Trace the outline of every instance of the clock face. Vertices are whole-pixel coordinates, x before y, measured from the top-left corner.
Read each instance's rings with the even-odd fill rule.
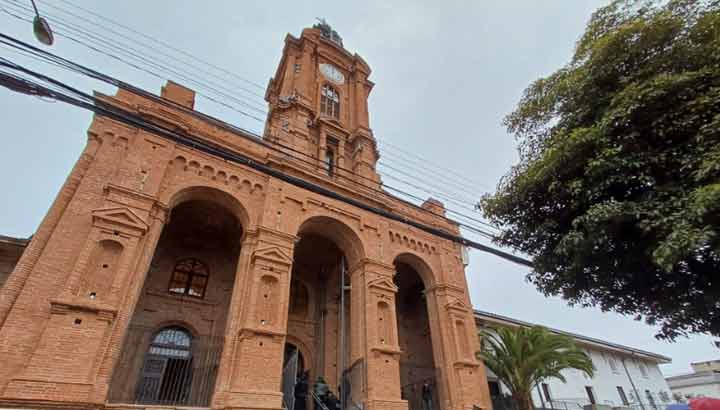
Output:
[[[321,73],[329,80],[334,83],[339,84],[343,84],[345,80],[343,73],[336,67],[330,64],[326,64],[322,63],[319,67]]]

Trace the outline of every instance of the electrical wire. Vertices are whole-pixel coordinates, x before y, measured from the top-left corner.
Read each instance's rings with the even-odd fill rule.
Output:
[[[412,226],[431,234],[460,244],[478,249],[526,266],[533,266],[530,261],[517,256],[417,222],[400,215],[371,206],[363,202],[343,196],[333,191],[287,174],[272,167],[257,162],[245,156],[188,134],[181,134],[157,124],[149,122],[140,116],[113,105],[106,103],[50,77],[40,74],[11,62],[3,58],[0,62],[0,66],[12,69],[62,88],[75,95],[64,95],[32,81],[19,81],[17,76],[10,76],[5,72],[0,72],[0,84],[15,91],[33,95],[41,95],[54,98],[79,107],[88,109],[98,114],[153,133],[177,143],[254,169],[276,178],[327,197],[341,201],[386,218]]]
[[[234,132],[247,133],[217,119],[187,108],[171,101],[164,99],[146,91],[82,66],[59,57],[18,40],[15,40],[0,33],[0,37],[6,40],[0,40],[0,44],[4,44],[17,48],[21,46],[34,52],[38,58],[51,61],[70,70],[81,73],[115,86],[126,89],[132,92],[173,108],[181,110],[189,114]],[[311,158],[314,162],[309,162],[292,156],[293,160],[311,164],[312,170],[317,169],[317,160],[309,155],[280,144],[285,149],[296,152]],[[486,232],[479,228],[463,222],[460,226],[481,234],[490,239],[495,239],[494,234]],[[257,142],[261,142],[269,148],[288,155],[285,151],[273,146],[279,144],[268,144],[265,140],[251,133],[250,138]],[[369,190],[384,195],[388,194],[384,191],[365,185],[351,178],[345,177],[355,186],[361,186]],[[407,204],[417,209],[441,218],[445,219],[444,215],[436,213],[408,202]],[[418,200],[423,199],[398,189],[390,187],[394,191],[399,192]],[[376,183],[376,181],[358,174],[354,175]],[[451,211],[459,215],[464,215]]]
[[[247,109],[262,115],[267,114],[267,109],[263,106],[258,106],[256,102],[248,100],[242,97],[236,97],[233,92],[226,90],[223,86],[209,80],[196,78],[194,73],[190,73],[185,69],[171,66],[166,62],[162,62],[141,51],[98,33],[89,32],[84,28],[48,13],[45,13],[47,19],[56,27],[63,28],[83,38],[82,40],[72,36],[66,32],[55,30],[59,35],[132,67],[137,69],[141,69],[136,63],[151,65],[155,69],[169,73],[190,83],[200,90],[204,89],[214,94],[233,101]],[[5,4],[21,9],[25,12],[30,12],[29,8],[18,4],[13,0],[4,0]],[[154,72],[147,72],[151,70],[144,69],[145,72],[159,78],[165,78]],[[23,17],[14,14],[3,8],[5,13],[17,18]],[[134,60],[134,64],[124,58],[120,58],[117,53],[122,54],[127,58]],[[263,119],[253,118],[263,122]],[[203,92],[198,93],[206,97]]]
[[[196,71],[200,72],[224,82],[227,82],[227,77],[220,76],[197,65],[181,59],[170,53],[165,52],[162,48],[153,47],[146,42],[140,41],[102,24],[52,4],[46,1],[47,6],[60,12],[85,22],[101,29],[105,32],[111,33],[139,45],[153,52],[169,58]],[[180,49],[141,33],[135,30],[128,30],[134,33],[142,36],[147,40],[154,42],[163,44],[163,46],[190,57],[194,60],[202,62],[202,60],[195,58],[190,54],[185,52]],[[236,85],[236,90],[253,97],[260,102],[264,103],[264,95],[259,92],[251,90],[243,86]],[[265,88],[255,83],[238,76],[234,76],[245,83],[253,86],[264,92]],[[111,22],[112,20],[103,17],[79,6],[74,6],[106,21]],[[111,24],[118,26],[120,23],[112,22]],[[17,3],[19,0],[11,0]],[[72,4],[69,1],[64,3]],[[206,66],[210,63],[204,63]]]
[[[398,151],[409,157],[413,157],[422,164],[430,163],[432,162],[415,153],[410,152],[405,150],[400,147],[389,142],[385,140],[381,140],[380,144],[392,150]],[[434,166],[444,171],[453,175],[458,178],[467,182],[472,186],[477,186],[484,185],[476,181],[473,181],[465,175],[459,173],[449,168],[436,164]]]
[[[255,87],[263,93],[266,87],[247,79],[241,76],[236,73],[198,58],[194,55],[174,46],[170,44],[131,28],[128,26],[113,20],[105,16],[82,7],[68,0],[59,0],[62,2],[93,16],[138,35],[152,42],[175,51],[184,55],[190,59],[210,67],[218,71],[222,72],[247,84]],[[263,98],[265,98],[259,94],[255,94]]]
[[[458,212],[452,211],[455,215],[461,216],[465,218],[485,225],[489,227],[494,228],[493,226],[486,223],[475,218],[469,217]],[[389,175],[389,177],[393,179],[398,180],[411,186],[417,189],[423,190],[423,188],[417,185],[396,177]],[[432,195],[437,195],[447,199],[452,202],[459,202],[446,195],[444,195],[435,191],[428,191]],[[410,195],[406,192],[396,189],[394,191],[402,193],[406,196],[413,197],[414,199],[418,199],[418,197]],[[347,172],[352,173],[352,171],[345,169],[343,170]],[[294,151],[296,152],[305,155],[305,153]],[[316,158],[311,158],[316,161]],[[159,75],[155,74],[156,76],[160,77]],[[290,148],[285,146],[284,146],[284,148]],[[375,183],[374,179],[372,182]],[[259,136],[256,137],[260,138]]]
[[[466,185],[460,184],[463,180],[456,177],[447,178],[443,172],[438,172],[438,169],[447,169],[435,165],[431,162],[421,158],[422,162],[418,168],[413,161],[409,161],[406,156],[392,154],[388,149],[385,156],[392,156],[395,161],[402,161],[412,164],[414,172],[426,173],[428,165],[437,167],[430,177],[444,179],[444,183],[456,186],[462,192],[469,195],[474,198],[478,198],[480,196],[473,193],[469,193],[466,189],[474,190],[477,183],[473,182],[474,186],[470,187]],[[128,40],[181,63],[186,64],[186,61],[180,59],[156,47],[148,46],[147,42],[141,42],[129,36],[114,30],[108,28],[84,17],[48,3],[48,6],[61,12],[82,20]],[[207,65],[219,68],[203,61],[182,50],[148,36],[143,33],[116,22],[101,15],[76,5],[69,1],[65,0],[60,0],[64,3],[133,33],[147,39],[188,56]],[[477,199],[465,200],[472,208],[475,212],[477,205]],[[414,155],[403,151],[400,147],[387,143],[391,148],[396,149],[408,155]],[[201,69],[201,72],[215,77],[224,80],[223,78]],[[6,0],[14,3],[18,4],[17,0]],[[253,83],[257,88],[262,88],[259,84]],[[235,76],[244,81],[249,81],[239,76]],[[380,165],[385,166],[384,162],[381,158]],[[222,93],[221,95],[228,97],[228,94]],[[240,87],[241,90],[247,91],[247,89]],[[54,17],[63,23],[65,21]],[[146,54],[144,58],[150,58]],[[261,97],[258,93],[254,95]],[[129,48],[132,50],[137,51],[136,49]],[[110,39],[105,38],[106,41]]]
[[[146,91],[128,85],[110,77],[105,78],[100,74],[95,71],[68,61],[49,53],[35,48],[27,44],[17,41],[17,42],[39,53],[44,60],[60,61],[62,66],[66,67],[74,71],[83,73],[97,79],[119,87],[128,89],[135,93],[142,94],[151,99],[159,99],[161,103],[168,104],[168,101],[154,95]],[[201,115],[201,119],[205,120],[209,120],[219,126],[227,128],[230,125],[216,119],[178,105],[174,103],[171,103],[172,108],[177,108],[196,116]],[[310,158],[313,162],[309,163],[313,169],[317,169],[317,158],[278,143],[274,143],[286,149]],[[486,232],[480,228],[473,226],[465,222],[463,227],[482,234],[489,239],[494,239],[495,234]],[[362,186],[371,191],[386,195],[386,192],[360,183],[354,179],[345,177],[353,184]],[[422,199],[401,190],[383,184],[384,187],[403,194],[407,197],[422,201]],[[482,223],[483,222],[448,208],[448,212],[467,219]],[[340,167],[339,168],[362,179],[368,180],[376,185],[377,181],[354,173],[353,171]],[[437,214],[413,204],[409,203],[412,206],[430,213],[441,218],[445,218],[444,215]],[[257,140],[263,140],[260,136],[253,134],[252,137]],[[230,126],[232,132],[238,131],[234,127]],[[246,129],[240,131],[247,133]],[[344,177],[341,173],[337,176]],[[296,156],[293,160],[299,160]],[[7,38],[12,39],[11,37],[3,36]],[[309,162],[300,160],[302,162],[308,163]],[[271,147],[271,149],[278,149]]]
[[[431,191],[414,184],[404,181],[409,186],[419,189],[428,193],[442,198],[447,201],[459,204],[466,210],[473,212],[477,212],[477,200],[459,195],[455,192],[448,193],[441,188],[434,186],[435,189]],[[97,38],[103,45],[108,44],[112,44],[112,40],[102,37],[98,38],[96,35],[90,34],[62,20],[55,17],[54,19],[57,25],[58,21],[63,26],[75,31],[86,37]],[[73,40],[103,54],[114,58],[127,64],[128,62],[106,52],[99,50],[96,48],[75,38],[70,38]],[[213,98],[209,98],[212,101],[232,110],[237,111],[245,116],[247,114],[243,111],[231,106],[226,103]],[[186,76],[179,73],[175,70],[165,68],[165,70],[174,73],[203,88],[203,84]],[[388,168],[412,178],[415,177],[414,176],[386,164],[382,161],[378,164],[383,168]],[[130,55],[139,58],[147,64],[158,65],[149,60],[148,62],[149,56],[140,56],[130,51]],[[156,73],[140,67],[134,64],[130,64],[135,68],[137,68],[158,78],[164,78]],[[235,99],[232,95],[218,90],[213,87],[209,88],[217,94],[218,94],[228,98]],[[65,11],[58,7],[50,5],[52,7],[66,13],[84,20],[89,21],[81,16]],[[397,177],[388,172],[384,172],[385,175],[394,180],[403,182],[403,179]],[[446,183],[457,185],[456,178],[452,179],[444,178]],[[427,172],[426,168],[413,168],[412,171],[421,173]],[[132,41],[136,42],[138,41],[115,31],[110,31]],[[431,176],[436,178],[445,176],[441,172],[436,172]],[[123,49],[122,47],[113,47],[120,52],[128,53],[128,51]],[[468,193],[467,190],[462,190],[463,193],[475,197],[479,197],[472,193]],[[153,50],[160,52],[164,55],[171,57],[173,57],[167,53],[162,52],[153,47]],[[148,36],[134,30],[130,29],[132,32],[148,37]],[[250,117],[256,120],[262,122],[263,120],[253,116]],[[423,165],[427,166],[428,164],[432,165],[430,161],[425,161]],[[98,13],[93,13],[84,9],[83,10],[99,17]],[[207,98],[201,91],[199,95]],[[488,226],[492,226],[483,221],[482,223]],[[243,102],[239,101],[240,104],[247,105]],[[176,58],[174,59],[177,61],[183,61]],[[14,0],[7,0],[16,3]],[[409,162],[406,158],[404,162]],[[97,25],[96,23],[92,22],[92,24]],[[162,71],[164,67],[160,67]],[[131,48],[129,49],[137,51]]]

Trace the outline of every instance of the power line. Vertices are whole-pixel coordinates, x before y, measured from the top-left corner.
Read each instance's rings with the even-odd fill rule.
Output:
[[[198,58],[192,54],[185,51],[170,44],[143,33],[128,26],[113,20],[105,16],[82,7],[68,0],[59,0],[62,2],[93,16],[103,20],[109,23],[141,36],[146,39],[180,53],[193,60],[231,76],[247,84],[255,87],[264,93],[266,87],[247,79],[233,72]]]
[[[115,55],[99,49],[83,41],[73,37],[55,29],[54,33],[71,41],[75,42],[92,50],[144,72],[164,81],[166,78],[146,68],[140,66],[131,62],[126,61]],[[208,100],[216,103],[230,109],[258,122],[263,123],[263,119],[248,113],[240,109],[201,92],[196,93]],[[6,14],[24,21],[32,21],[17,15],[16,15],[4,8],[1,8]]]
[[[233,73],[211,64],[167,43],[163,42],[145,34],[92,11],[79,6],[68,0],[59,0],[62,2],[74,8],[101,19],[158,44],[187,56],[198,62],[225,72],[245,82],[248,82],[263,90],[265,88],[261,86]],[[151,47],[145,42],[141,42],[124,34],[108,28],[93,21],[48,3],[48,6],[67,14],[83,20],[95,26],[101,27],[105,31],[109,31],[149,49],[185,64],[186,62],[155,47]],[[468,185],[463,186],[457,183],[463,181],[456,178],[446,178],[446,182],[462,189],[467,194]],[[423,159],[422,168],[416,168],[422,171],[425,170],[428,164],[433,165],[433,163]],[[202,71],[220,79],[225,79],[207,71]],[[479,184],[472,182],[469,188],[474,189]],[[386,143],[403,153],[402,149],[391,144]],[[444,176],[445,174],[441,172],[436,172],[436,176]],[[405,162],[412,162],[405,159],[408,157],[400,156]],[[240,87],[241,90],[248,91],[246,88]],[[264,98],[260,95],[255,93],[257,97]],[[471,205],[476,206],[475,201]],[[471,196],[476,196],[472,193]]]
[[[505,252],[420,223],[402,216],[341,195],[331,190],[285,173],[267,165],[259,163],[245,156],[188,134],[183,135],[157,124],[149,122],[140,116],[113,105],[106,103],[50,77],[34,72],[3,59],[0,65],[56,85],[81,98],[63,95],[35,82],[27,80],[21,81],[15,76],[9,75],[5,72],[0,73],[0,83],[7,88],[28,94],[47,96],[94,112],[99,115],[148,131],[177,143],[251,168],[276,178],[318,194],[343,202],[394,221],[409,225],[444,239],[481,250],[526,266],[532,266],[531,262],[523,258]]]
[[[422,164],[427,164],[432,162],[421,156],[415,153],[410,152],[405,150],[398,146],[391,143],[384,139],[379,142],[383,145],[390,148],[390,150],[394,150],[400,152],[409,157],[415,158],[415,161],[419,161],[421,165]],[[455,177],[468,182],[472,186],[477,186],[484,185],[476,181],[473,181],[465,175],[459,173],[449,168],[436,164],[434,166],[442,170],[455,176]]]
[[[391,163],[402,164],[402,166],[427,177],[436,179],[449,186],[455,191],[478,199],[481,195],[480,191],[476,191],[479,186],[470,184],[457,177],[447,173],[438,168],[433,162],[429,161],[422,162],[417,160],[408,159],[408,157],[401,155],[389,150],[385,150],[386,145],[383,145],[383,151],[379,162],[383,167],[387,163]]]
[[[266,107],[258,106],[256,102],[249,103],[242,97],[236,97],[232,92],[213,82],[195,78],[184,69],[171,66],[167,63],[159,62],[143,52],[133,48],[97,33],[88,32],[83,28],[46,12],[47,18],[56,26],[67,29],[84,38],[84,41],[65,33],[55,30],[59,35],[130,66],[160,78],[164,78],[156,73],[149,73],[147,69],[138,66],[112,53],[121,53],[134,60],[172,74],[193,84],[201,89],[205,89],[215,94],[234,101],[247,109],[251,110],[263,115],[267,112]],[[30,8],[9,3],[10,0],[5,0],[5,4],[22,9],[27,12]],[[3,8],[6,13],[16,18],[23,19],[22,17],[14,14]],[[99,48],[108,48],[113,51],[107,51]],[[201,96],[208,97],[200,91]],[[91,44],[84,42],[88,40]]]
[[[115,46],[110,39],[94,34],[90,34],[87,32],[70,23],[67,23],[62,25],[76,32],[78,32],[86,38],[91,37],[90,41],[94,38],[98,38],[103,45],[110,44],[114,49],[126,54],[130,53],[130,55],[143,62],[158,67],[158,64],[147,60],[152,58],[145,54],[139,56],[122,48],[127,45]],[[176,69],[170,69],[161,66],[160,69],[166,71],[176,74],[203,88],[208,88],[216,94],[238,101],[241,104],[247,106],[246,102],[239,101],[232,95],[219,90],[215,88],[181,74]],[[109,56],[130,65],[135,68],[139,69],[156,77],[163,78],[158,74],[142,67],[127,62],[108,52],[101,50],[71,36],[64,35],[64,37],[68,37],[72,40],[104,55]],[[446,188],[440,188],[436,186],[434,192],[420,187],[414,184],[403,181],[410,186],[414,186],[416,189],[420,189],[432,195],[439,196],[448,201],[455,203],[459,203],[457,197],[461,197],[455,192],[448,192],[443,190]],[[231,106],[224,102],[205,95],[200,89],[198,92],[199,95],[225,107],[231,109],[260,122],[264,120],[252,115],[248,115],[244,111]],[[457,178],[447,178],[444,173],[436,171],[432,176],[436,178],[440,177],[446,181],[445,184],[452,184],[460,188],[463,193],[471,196],[475,196],[475,194],[470,193],[456,182]],[[472,199],[468,200],[465,196],[463,203],[463,208],[470,211],[475,212],[477,205],[477,199]],[[399,170],[381,161],[379,164],[382,167],[392,169],[399,173],[413,178],[414,176]],[[65,13],[89,21],[81,16],[65,11],[59,7],[51,6]],[[386,171],[385,174],[393,180],[404,181],[397,177]],[[169,54],[159,51],[155,48],[149,47],[151,49],[182,62],[182,60],[175,58]],[[138,41],[115,31],[111,31],[132,41],[136,42]],[[413,170],[420,173],[427,172],[426,168],[414,168]],[[426,167],[433,164],[426,160],[422,165]],[[407,163],[415,164],[408,160],[403,156],[399,156]],[[65,21],[55,17],[53,19],[63,23]],[[145,37],[149,37],[136,31],[130,30]],[[98,15],[96,14],[84,9],[83,10],[91,14]],[[130,48],[130,50],[137,51],[136,49]],[[181,52],[183,50],[175,49]],[[484,222],[483,223],[489,226],[490,225]],[[95,22],[90,23],[97,25]],[[470,206],[466,208],[464,205]],[[14,15],[14,17],[19,17]],[[249,108],[254,109],[254,107]]]
[[[385,172],[386,176],[397,181],[399,181],[415,188],[428,193],[432,196],[438,196],[450,202],[460,204],[465,209],[474,212],[475,203],[467,200],[463,203],[457,200],[453,194],[445,194],[440,187],[435,187],[436,190],[429,190],[416,184],[395,176],[389,172]],[[207,97],[215,102],[245,115],[243,111],[229,105],[222,101],[220,101]],[[493,228],[491,225],[472,217],[456,212],[457,215],[462,216],[470,220],[472,220]],[[63,35],[94,50],[98,49],[71,36]],[[138,66],[132,65],[151,74],[158,78],[162,78],[161,76],[154,72]],[[414,176],[387,165],[384,167],[394,169],[398,172],[407,176],[413,179]],[[117,58],[117,56],[108,53],[102,50],[99,50],[102,54]],[[406,192],[402,193],[406,196],[414,197]],[[104,42],[109,42],[109,39],[103,37]],[[144,62],[148,62],[141,57],[139,58]],[[402,192],[402,191],[396,189],[395,191]],[[172,70],[165,70],[168,71],[175,72]],[[351,173],[353,171],[345,170]],[[469,205],[469,207],[465,207],[464,205]],[[202,92],[199,93],[203,96]],[[317,160],[314,157],[313,160]],[[448,209],[452,209],[449,206]],[[14,15],[12,16],[19,17]]]
[[[390,178],[401,182],[420,190],[427,192],[431,195],[437,195],[437,192],[428,190],[418,185],[401,178],[398,178],[390,174],[385,174]],[[451,207],[447,207],[447,211],[463,218],[469,220],[482,224],[494,229],[498,229],[491,225],[477,219],[453,210]],[[396,188],[391,187],[384,183],[383,186],[403,195],[422,202],[423,199]],[[357,178],[368,180],[374,184],[378,183],[374,180],[357,174],[354,171],[337,166],[339,167],[336,168],[341,169],[350,174],[354,174]],[[278,143],[275,144],[309,158],[313,161],[317,161],[317,158]],[[368,189],[385,195],[385,192],[366,185],[360,184],[364,186]],[[468,223],[466,227],[476,232],[481,232],[480,228],[470,226]],[[493,233],[482,232],[487,238],[494,239],[494,234]],[[357,184],[358,182],[352,178],[348,178],[343,175],[338,175],[352,182]],[[443,198],[448,198],[451,202],[455,202],[453,199],[444,195],[440,194]],[[316,167],[316,162],[309,163],[312,167]],[[262,138],[258,135],[254,134],[253,136],[257,138]],[[432,213],[437,216],[443,217],[445,216]],[[224,102],[218,101],[218,103],[225,105]],[[154,73],[157,77],[162,78],[155,73]],[[227,106],[233,110],[234,107]],[[423,208],[418,208],[426,211],[429,212]],[[71,70],[76,68],[70,67]],[[47,61],[46,57],[43,61]],[[307,161],[302,161],[307,163]]]
[[[422,182],[427,186],[440,191],[429,191],[434,193],[437,195],[445,197],[449,201],[459,204],[461,206],[468,206],[474,210],[474,206],[477,204],[477,200],[473,200],[461,195],[452,195],[452,193],[448,194],[441,190],[444,189],[432,184],[431,184],[426,180]],[[412,178],[416,178],[416,176],[411,174],[410,171],[406,171],[390,165],[386,164],[381,164],[381,166],[389,169],[394,171],[399,174]]]
[[[413,169],[419,172],[427,171],[427,165],[433,166],[444,171],[435,171],[433,177],[444,179],[447,184],[454,185],[467,195],[467,189],[473,190],[480,184],[447,168],[435,164],[413,153],[408,152],[397,146],[388,142],[381,141],[382,145],[387,145],[393,150],[399,151],[403,155],[399,155],[386,151],[387,156],[394,155],[401,160],[407,163],[413,163],[419,159],[421,167]],[[77,5],[68,0],[60,0],[61,2],[95,17],[103,20],[152,42],[175,51],[203,64],[231,75],[262,90],[264,87],[223,68],[211,64],[165,42],[161,41],[92,11]],[[64,13],[70,15],[115,34],[182,63],[187,65],[186,61],[180,59],[155,47],[150,46],[145,42],[141,42],[131,37],[81,16],[49,3],[48,6]],[[207,71],[202,71],[219,79],[225,79]],[[447,178],[446,174],[449,170],[455,177]],[[471,204],[474,208],[478,203],[473,200]],[[408,155],[417,159],[409,160]],[[248,91],[245,87],[240,87],[241,90]],[[18,4],[16,0],[5,0],[14,2]],[[263,98],[261,95],[254,93],[258,97]],[[473,198],[478,195],[470,194]],[[463,181],[471,181],[464,184]]]
[[[237,128],[217,119],[187,108],[143,90],[93,70],[34,47],[13,38],[0,34],[1,37],[8,39],[16,44],[0,41],[0,43],[17,48],[19,44],[32,51],[43,61],[50,61],[55,64],[73,71],[78,72],[120,88],[127,89],[136,94],[145,96],[150,99],[180,110],[233,132],[240,132],[246,135],[250,135],[256,142],[263,141],[262,137]],[[310,164],[311,170],[317,167],[317,159],[308,154],[278,143],[271,145],[264,143],[266,147],[280,152],[298,161]],[[363,184],[339,173],[338,177],[343,177],[355,185],[359,185],[369,190],[387,196],[386,192]],[[474,232],[478,232],[491,239],[495,238],[494,234],[486,232],[467,223],[458,223]],[[273,146],[278,145],[286,149],[310,158],[314,162],[309,162],[290,155],[286,152]],[[398,189],[383,185],[388,188],[412,198],[422,201],[423,199]],[[437,217],[446,218],[444,216],[413,204],[407,204]],[[359,178],[371,181],[373,184],[377,183],[375,180],[362,176],[344,168],[338,167]],[[448,211],[473,221],[473,218],[452,210]]]
[[[180,58],[159,48],[149,45],[147,41],[143,42],[137,39],[122,33],[107,26],[57,6],[46,2],[47,6],[54,9],[99,28],[106,32],[114,34],[153,52],[172,59],[181,64],[225,82],[227,82],[227,77],[223,77],[209,71]],[[237,89],[244,93],[254,97],[264,104],[264,96],[258,92],[236,84]],[[115,22],[83,8],[79,6],[74,6],[108,22],[117,26],[122,26]],[[154,42],[160,41],[137,31],[126,28],[125,29],[142,36],[147,40]],[[170,45],[165,43],[160,43],[166,48],[191,56],[192,55]],[[251,82],[249,83],[263,92],[265,88]],[[249,82],[243,78],[238,76],[238,78],[247,83]],[[16,3],[19,4],[18,0],[8,0]],[[65,1],[65,3],[72,4],[72,3]]]

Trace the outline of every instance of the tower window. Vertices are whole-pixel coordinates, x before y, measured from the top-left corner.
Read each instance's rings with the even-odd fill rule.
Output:
[[[335,172],[336,157],[338,150],[338,143],[334,138],[328,137],[325,158],[327,172],[329,176],[333,176]]]
[[[194,258],[188,258],[177,263],[173,271],[170,283],[168,289],[170,293],[193,296],[193,297],[204,298],[208,280],[208,268],[204,263]]]
[[[339,118],[340,104],[340,100],[339,95],[336,90],[332,87],[328,85],[323,85],[321,93],[321,106],[320,108],[321,114],[335,118]]]

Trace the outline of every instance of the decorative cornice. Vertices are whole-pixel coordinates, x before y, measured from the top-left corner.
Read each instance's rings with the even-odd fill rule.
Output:
[[[115,318],[118,312],[116,308],[106,305],[93,303],[82,300],[52,299],[50,301],[51,311],[54,314],[66,314],[72,311],[80,311],[94,313],[108,320],[111,320]]]
[[[241,338],[244,338],[248,336],[252,336],[256,335],[267,336],[275,338],[280,338],[286,336],[286,332],[270,329],[254,327],[243,327],[239,333]]]
[[[373,288],[382,290],[393,293],[397,293],[398,287],[394,284],[390,278],[385,277],[381,277],[368,282],[368,288]]]
[[[276,246],[271,246],[259,249],[253,252],[251,259],[254,263],[257,259],[268,261],[287,266],[291,266],[293,261],[291,257],[286,254],[280,247]]]
[[[426,289],[424,293],[432,293],[436,292],[441,293],[446,292],[444,293],[464,294],[464,288],[460,287],[460,286],[448,283],[439,283],[431,286]]]
[[[289,242],[294,244],[299,238],[298,236],[277,230],[264,226],[260,225],[256,227],[257,233],[258,237],[259,236],[264,233],[275,237],[287,240]]]
[[[477,368],[481,367],[479,362],[466,359],[462,359],[454,362],[453,365],[454,368]]]
[[[445,308],[449,311],[454,311],[462,313],[469,313],[471,310],[469,306],[460,300],[459,299],[455,299],[449,303],[445,305]]]
[[[358,261],[352,266],[348,268],[349,272],[353,273],[359,270],[366,272],[389,272],[394,274],[395,270],[395,267],[384,262],[368,258],[363,258]]]
[[[401,349],[400,349],[396,346],[388,346],[376,345],[370,348],[371,353],[372,352],[396,356],[400,356],[402,353]]]
[[[141,236],[148,230],[148,225],[138,216],[127,207],[115,207],[111,208],[100,209],[92,211],[93,223],[99,226],[106,225],[108,228],[121,230],[125,233],[135,236]]]

